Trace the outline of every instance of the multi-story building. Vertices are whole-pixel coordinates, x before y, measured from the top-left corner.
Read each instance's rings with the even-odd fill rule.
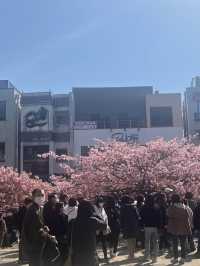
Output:
[[[87,155],[89,148],[95,144],[97,139],[105,140],[116,139],[122,141],[136,142],[143,143],[152,139],[161,137],[167,140],[174,138],[182,138],[183,136],[182,114],[181,107],[181,95],[172,93],[170,94],[159,94],[159,92],[153,93],[153,87],[136,87],[114,88],[108,88],[73,88],[72,92],[74,103],[74,111],[73,115],[74,119],[73,134],[73,151],[74,155]]]
[[[38,154],[48,153],[49,151],[53,151],[59,154],[66,154],[70,152],[70,115],[69,108],[70,94],[61,94],[53,95],[49,92],[36,93],[23,93],[22,98],[21,125],[21,169],[31,173],[42,177],[46,177],[53,174],[58,174],[62,171],[52,158],[42,159],[38,157]]]
[[[20,102],[21,92],[14,87],[10,81],[6,80],[0,80],[0,166],[4,165],[13,167],[19,169],[19,135],[20,107]]]
[[[184,120],[185,136],[187,137],[192,136],[198,134],[199,136],[200,132],[200,77],[196,76],[198,77],[193,78],[191,82],[191,86],[187,88],[186,89],[184,96],[184,109],[183,107],[184,113]]]
[[[52,174],[59,174],[63,171],[53,159],[41,159],[37,155],[54,151],[58,154],[87,155],[90,147],[95,145],[96,139],[107,140],[115,139],[122,141],[144,143],[155,138],[161,137],[167,140],[174,138],[182,138],[183,134],[181,102],[181,95],[173,93],[171,94],[161,94],[157,92],[153,93],[153,88],[149,86],[143,87],[73,88],[72,92],[67,94],[52,94],[49,92],[21,93],[8,81],[0,81],[0,165],[9,165],[42,177],[46,177]]]

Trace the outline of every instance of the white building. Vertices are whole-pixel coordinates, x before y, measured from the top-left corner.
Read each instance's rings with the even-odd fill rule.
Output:
[[[195,135],[200,133],[200,77],[196,77],[192,79],[191,86],[187,88],[186,87],[184,102],[184,119],[185,131],[185,135],[186,137]]]
[[[153,87],[129,87],[127,88],[74,88],[72,92],[74,101],[74,112],[73,143],[73,151],[74,155],[87,155],[89,148],[95,145],[96,139],[105,140],[118,139],[116,140],[124,141],[144,143],[150,140],[162,137],[167,140],[175,138],[183,138],[182,112],[181,107],[181,95],[173,93],[165,94],[153,93]]]
[[[21,92],[14,87],[10,81],[6,80],[0,80],[0,166],[11,166],[17,169],[19,168],[19,135],[20,131],[19,127],[20,119],[20,102]]]

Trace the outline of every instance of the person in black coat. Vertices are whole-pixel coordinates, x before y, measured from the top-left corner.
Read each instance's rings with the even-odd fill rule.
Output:
[[[193,217],[194,225],[194,229],[197,233],[198,237],[198,244],[196,256],[200,257],[200,200],[197,204],[196,208],[194,210]]]
[[[123,234],[124,237],[127,241],[129,254],[129,258],[132,259],[134,258],[135,249],[136,245],[136,238],[138,234],[139,228],[139,224],[140,216],[136,206],[133,205],[133,200],[127,196],[124,196],[122,199],[121,212],[121,227]]]
[[[141,210],[142,225],[143,224],[144,225],[145,233],[145,256],[146,260],[150,261],[151,249],[152,251],[152,255],[153,263],[157,261],[158,252],[159,234],[159,229],[163,227],[162,222],[162,215],[161,211],[155,204],[154,196],[153,195],[149,195],[146,200],[145,204]]]
[[[50,233],[52,233],[52,227],[53,227],[55,211],[56,203],[60,201],[59,200],[57,194],[53,193],[48,196],[48,200],[45,204],[43,210],[43,214],[44,224],[49,227]]]
[[[119,207],[116,206],[115,201],[113,197],[108,197],[107,200],[105,207],[105,209],[108,219],[108,224],[110,228],[110,233],[108,236],[109,245],[110,249],[110,253],[111,257],[113,257],[117,256],[117,252],[119,239],[120,231],[120,211]]]
[[[35,189],[32,193],[33,201],[32,205],[29,207],[26,213],[24,220],[22,232],[22,236],[24,245],[25,252],[28,256],[29,262],[29,266],[40,266],[41,264],[42,257],[48,258],[47,257],[46,253],[43,252],[46,246],[46,242],[51,242],[53,244],[56,242],[54,237],[50,236],[48,232],[48,228],[45,227],[43,221],[42,210],[41,206],[42,207],[44,200],[44,191],[39,189]],[[51,253],[50,256],[52,255]]]
[[[25,198],[23,206],[20,206],[18,211],[17,218],[17,228],[19,232],[20,236],[22,232],[23,223],[26,213],[27,209],[29,208],[32,203],[32,199],[30,198]]]
[[[28,208],[30,207],[32,203],[32,199],[30,198],[25,198],[23,206],[20,207],[17,216],[17,228],[19,232],[19,240],[20,238],[19,245],[19,263],[25,263],[27,261],[26,254],[23,254],[23,243],[21,235],[22,235],[22,231],[24,219]]]
[[[89,201],[82,200],[78,207],[78,213],[77,218],[74,222],[72,232],[72,266],[99,266],[97,255],[96,248],[96,230],[105,230],[107,225],[103,220],[94,215],[95,210]]]
[[[57,261],[56,262],[56,266],[63,266],[68,256],[69,244],[68,225],[68,218],[64,213],[64,203],[56,203],[55,212],[53,220],[52,234],[55,236],[58,243],[58,247],[60,252],[60,255]]]

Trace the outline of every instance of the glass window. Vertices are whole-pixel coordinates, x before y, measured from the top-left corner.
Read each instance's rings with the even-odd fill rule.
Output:
[[[6,120],[6,101],[0,101],[0,121],[2,121]]]
[[[68,153],[67,149],[59,148],[61,149],[56,149],[56,154],[60,156],[63,155],[68,155]]]
[[[88,156],[89,155],[90,147],[88,146],[81,146],[81,156]]]
[[[5,143],[0,143],[0,162],[5,162]]]
[[[150,110],[150,115],[151,127],[172,127],[173,125],[173,121],[172,108],[170,107],[151,107]]]
[[[70,119],[69,115],[69,111],[56,111],[55,114],[55,122],[56,126],[63,125],[69,125],[69,121]]]

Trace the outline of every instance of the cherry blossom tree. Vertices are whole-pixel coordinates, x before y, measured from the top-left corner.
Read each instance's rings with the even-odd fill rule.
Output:
[[[20,174],[17,173],[13,168],[9,167],[0,167],[0,209],[4,209],[12,207],[17,207],[21,203],[22,203],[25,198],[26,197],[31,196],[31,192],[36,188],[40,188],[45,190],[46,193],[52,192],[55,189],[48,183],[43,182],[37,178],[31,178],[28,174],[24,172]]]
[[[40,157],[45,158],[49,156],[53,157],[60,165],[64,172],[64,175],[59,177],[52,176],[51,183],[46,183],[36,178],[32,179],[27,173],[23,173],[19,174],[11,168],[7,167],[0,167],[0,208],[10,207],[15,206],[20,204],[26,196],[30,196],[33,189],[38,187],[43,189],[48,193],[53,192],[64,193],[70,196],[92,198],[99,194],[106,194],[116,192],[128,191],[132,193],[138,193],[146,191],[161,191],[166,188],[170,188],[182,194],[189,192],[193,192],[196,198],[200,196],[200,147],[184,140],[177,140],[165,141],[162,139],[158,139],[149,142],[144,145],[114,141],[112,142],[106,142],[98,141],[96,147],[91,149],[88,157],[72,157],[65,155],[59,156],[52,152],[40,155]]]
[[[200,194],[200,147],[184,140],[179,141],[175,139],[170,141],[164,141],[163,138],[148,142],[144,145],[133,144],[122,142],[105,142],[99,141],[96,147],[91,149],[88,157],[81,157],[73,158],[63,155],[61,156],[53,155],[55,159],[59,161],[65,172],[70,178],[67,180],[61,178],[54,180],[58,190],[74,196],[81,195],[88,198],[93,198],[95,195],[107,193],[114,191],[130,191],[134,192],[149,191],[160,191],[168,187],[182,194],[189,191],[193,192],[196,197]],[[69,165],[75,165],[71,168]]]

